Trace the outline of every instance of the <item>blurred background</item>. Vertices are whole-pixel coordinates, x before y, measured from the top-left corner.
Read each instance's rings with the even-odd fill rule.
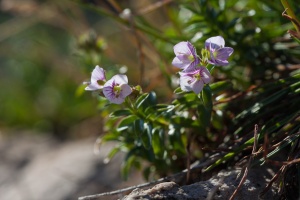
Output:
[[[100,149],[99,154],[94,154],[93,148],[98,136],[103,134],[104,117],[108,114],[92,93],[84,92],[83,81],[89,81],[91,72],[97,64],[106,69],[109,77],[118,72],[127,74],[132,85],[140,84],[146,92],[155,90],[161,102],[169,102],[173,97],[173,91],[177,86],[176,69],[170,64],[174,56],[173,45],[180,41],[192,41],[196,48],[201,49],[206,38],[216,35],[222,35],[226,41],[226,46],[234,47],[235,51],[230,65],[216,71],[215,80],[231,79],[234,91],[244,91],[252,85],[279,79],[288,75],[291,71],[299,69],[299,49],[286,33],[287,29],[293,29],[292,23],[280,16],[284,9],[279,1],[241,0],[228,2],[224,0],[206,1],[138,0],[15,0],[0,0],[0,163],[0,199],[74,199],[80,196],[112,190],[144,181],[136,171],[126,183],[122,180],[119,173],[122,157],[117,157],[114,164],[104,165],[103,160],[114,144],[108,144]],[[299,5],[292,3],[296,13],[299,13]]]

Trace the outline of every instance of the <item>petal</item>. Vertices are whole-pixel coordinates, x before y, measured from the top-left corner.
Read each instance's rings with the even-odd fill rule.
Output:
[[[233,52],[234,51],[233,48],[229,47],[225,47],[220,49],[217,51],[217,54],[216,59],[223,60],[227,60],[228,58]]]
[[[210,73],[207,68],[203,67],[201,67],[201,73],[200,71],[201,75],[201,79],[204,84],[206,84],[210,82],[211,81],[211,77]]]
[[[192,89],[194,92],[194,93],[198,94],[202,91],[204,84],[202,81],[194,81],[191,85]]]
[[[208,38],[205,42],[205,47],[208,49],[218,49],[225,46],[225,41],[223,37],[219,36],[215,36],[215,37]]]
[[[106,79],[105,74],[105,72],[103,68],[101,68],[97,65],[94,69],[91,76],[91,82],[97,82],[98,80],[102,80],[102,81]]]
[[[185,69],[184,68],[188,67],[189,63],[184,63],[176,57],[175,57],[172,62],[172,66],[173,64],[176,68],[177,67],[181,69]]]
[[[190,83],[192,79],[190,76],[188,76],[182,75],[180,78],[180,85],[182,90],[185,91],[192,91],[192,89]]]
[[[96,83],[98,82],[93,82],[95,83],[90,83],[85,89],[85,90],[90,91],[98,90],[104,88],[98,84]]]
[[[183,69],[183,72],[192,72],[196,70],[197,70],[198,67],[196,66],[200,63],[200,59],[196,58],[194,62],[190,63],[188,66]]]
[[[128,84],[124,84],[122,85],[121,86],[121,90],[120,97],[124,98],[131,94],[132,90],[130,86]]]
[[[128,83],[128,79],[126,75],[120,74],[116,74],[118,75],[114,75],[110,80],[112,80],[117,84],[121,85],[122,84],[127,84]]]
[[[110,102],[115,104],[119,104],[123,103],[125,99],[120,97],[120,95],[117,99],[116,97],[109,100]]]
[[[106,98],[112,103],[119,104],[123,103],[126,96],[128,96],[132,91],[130,87],[127,83],[128,83],[128,79],[126,75],[118,74],[114,76],[104,84],[103,89],[103,93]],[[114,90],[114,86],[117,85],[117,84],[121,86],[121,92],[119,96],[117,98],[116,96],[113,90]]]
[[[174,52],[176,56],[180,54],[190,55],[191,53],[188,43],[189,42],[181,42],[177,44],[176,44],[173,49],[174,49]]]
[[[115,84],[115,83],[113,79],[108,80],[104,85],[103,88],[103,93],[104,95],[109,101],[115,97],[114,90],[113,92],[113,88]]]
[[[222,60],[215,59],[207,61],[211,64],[218,66],[225,66],[229,64],[230,63],[226,60]]]
[[[115,98],[115,95],[112,88],[108,87],[104,87],[103,89],[103,93],[106,98],[110,101]]]

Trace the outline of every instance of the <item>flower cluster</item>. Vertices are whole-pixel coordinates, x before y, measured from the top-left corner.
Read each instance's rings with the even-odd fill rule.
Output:
[[[105,97],[112,103],[119,104],[123,103],[126,97],[132,93],[132,89],[131,88],[128,84],[128,80],[126,75],[116,74],[118,75],[113,76],[110,80],[106,81],[106,77],[105,72],[103,68],[101,68],[97,65],[93,71],[91,77],[91,81],[90,81],[85,89],[86,90],[92,91],[97,90],[102,90]]]
[[[182,70],[179,74],[180,76],[180,86],[183,91],[192,91],[197,94],[201,92],[205,84],[211,83],[211,75],[209,69],[207,68],[209,65],[224,66],[228,65],[228,57],[233,53],[233,49],[230,47],[225,47],[225,43],[224,39],[220,36],[216,36],[210,38],[206,40],[205,44],[205,48],[201,52],[201,57],[197,55],[195,47],[189,42],[180,42],[174,46],[174,52],[176,56],[171,63]],[[103,92],[103,94],[111,103],[120,104],[124,102],[126,97],[132,93],[132,88],[128,84],[128,80],[126,75],[119,74],[114,76],[109,80],[107,81],[104,69],[97,65],[93,71],[91,76],[91,80],[85,89],[90,91],[99,90]]]
[[[205,84],[208,84],[211,80],[211,76],[209,71],[206,67],[210,64],[217,66],[225,66],[229,64],[227,59],[233,52],[233,48],[229,47],[225,47],[225,42],[222,36],[216,36],[210,38],[205,41],[205,48],[201,52],[202,57],[198,57],[195,47],[189,42],[180,42],[174,46],[174,52],[176,56],[171,63],[182,70],[179,74],[180,74],[180,86],[183,91],[192,91],[199,95]]]

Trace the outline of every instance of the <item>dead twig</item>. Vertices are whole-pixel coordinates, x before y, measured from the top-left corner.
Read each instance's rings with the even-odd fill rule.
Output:
[[[287,161],[277,161],[271,160],[267,158],[267,153],[265,153],[264,158],[266,161],[274,165],[281,165],[281,167],[278,171],[272,178],[268,184],[260,194],[259,196],[261,199],[270,188],[273,184],[280,176],[281,175],[285,172],[288,166],[293,164],[298,163],[300,162],[300,158],[292,160],[292,153],[298,145],[299,141],[299,139],[296,144],[293,147],[293,149],[288,157]],[[300,132],[298,132],[294,134],[286,137],[283,141],[275,145],[277,146],[291,137],[297,135],[299,135]],[[268,143],[268,138],[266,142],[265,140],[265,143]],[[263,149],[266,151],[268,151],[268,149]],[[264,145],[266,146],[268,145]],[[265,148],[267,147],[263,147]]]
[[[285,170],[286,168],[286,166],[282,166],[279,170],[272,178],[268,184],[260,194],[259,196],[261,199],[270,188],[273,184]]]
[[[251,157],[250,155],[249,161],[245,169],[244,174],[238,186],[233,193],[229,200],[233,200],[235,197],[238,191],[242,186],[245,181],[249,171],[250,166],[254,157],[256,153],[257,146],[258,132],[257,134],[258,129],[258,125],[255,125],[254,132],[254,142]]]

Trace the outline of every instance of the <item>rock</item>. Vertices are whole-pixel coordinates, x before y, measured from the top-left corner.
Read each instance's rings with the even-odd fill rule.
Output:
[[[158,199],[183,200],[200,200],[211,199],[220,200],[229,199],[234,191],[237,187],[240,181],[241,177],[239,177],[240,170],[237,169],[229,171],[221,171],[215,176],[206,181],[202,181],[189,185],[180,186],[173,182],[167,182],[161,183],[156,185],[150,189],[145,190],[141,189],[136,189],[132,191],[129,195],[125,196],[122,200],[154,200]],[[251,169],[243,185],[238,192],[234,200],[250,200],[259,199],[259,194],[264,188],[272,176],[266,170],[258,169]],[[273,199],[276,195],[274,188],[271,190],[264,196],[264,199]]]
[[[115,158],[110,163],[104,165],[103,161],[108,152],[114,147],[115,143],[109,143],[101,147],[99,154],[95,154],[93,149],[96,138],[89,138],[64,142],[60,142],[44,134],[32,133],[19,133],[11,136],[5,135],[0,133],[0,192],[1,200],[54,200],[59,200],[78,199],[78,197],[96,193],[106,192],[119,189],[144,182],[139,173],[133,173],[129,176],[133,177],[129,183],[121,179],[120,168],[124,156],[120,154]]]

